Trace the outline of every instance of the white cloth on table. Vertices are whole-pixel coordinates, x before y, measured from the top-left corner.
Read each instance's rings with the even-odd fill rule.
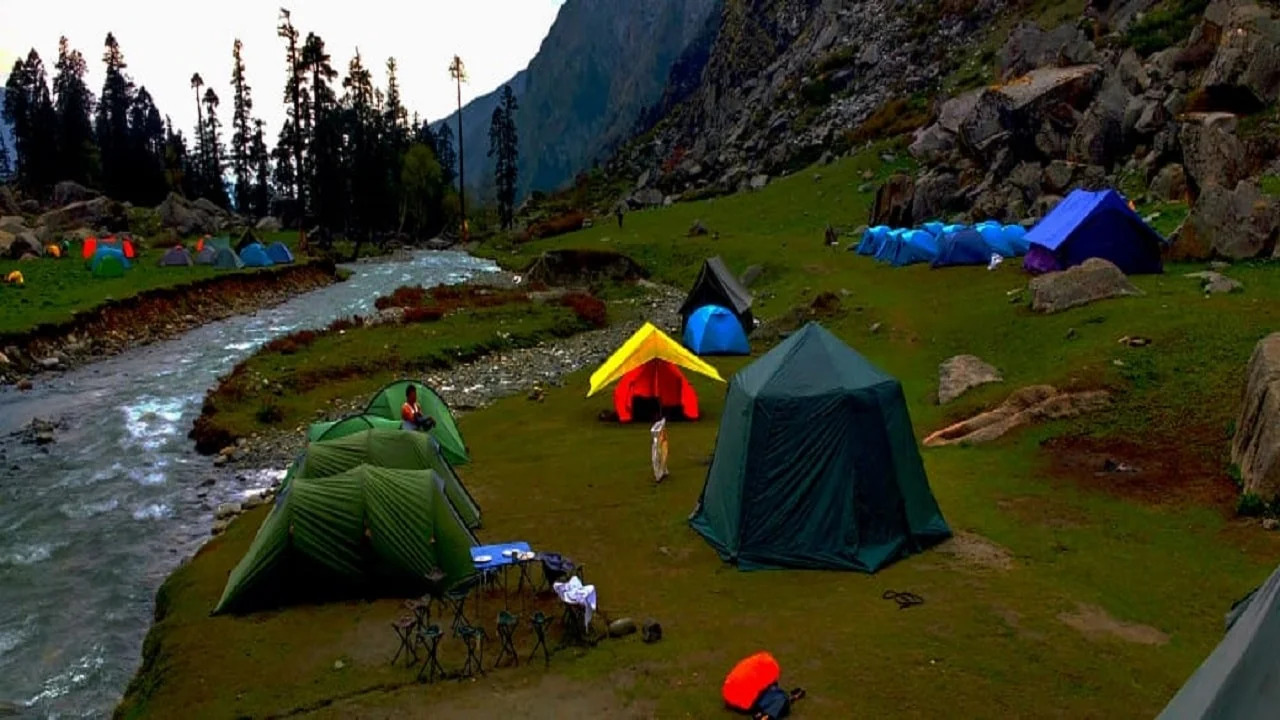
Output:
[[[562,602],[572,605],[578,605],[584,607],[585,624],[589,628],[592,616],[597,606],[597,593],[594,585],[583,585],[579,577],[573,576],[566,582],[558,582],[553,584],[553,589]]]

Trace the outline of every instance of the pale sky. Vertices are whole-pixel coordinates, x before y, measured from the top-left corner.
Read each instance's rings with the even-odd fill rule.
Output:
[[[190,137],[196,116],[190,78],[195,71],[218,93],[224,129],[230,123],[232,95],[230,84],[233,40],[238,37],[244,44],[243,57],[254,103],[254,114],[268,123],[269,144],[273,145],[284,116],[283,89],[285,77],[284,42],[275,36],[280,3],[261,0],[226,0],[204,5],[182,0],[71,0],[45,3],[28,0],[0,0],[0,86],[5,81],[16,57],[24,57],[33,46],[40,55],[52,80],[59,36],[66,35],[72,46],[84,53],[90,69],[88,82],[96,97],[103,82],[102,45],[108,30],[115,33],[134,83],[148,87],[160,110]],[[340,82],[357,47],[380,88],[385,88],[385,62],[394,55],[404,104],[427,120],[441,119],[456,108],[456,91],[447,70],[454,53],[462,57],[471,78],[463,87],[463,101],[491,91],[529,64],[549,30],[563,0],[428,0],[393,2],[389,0],[293,0],[286,4],[303,39],[311,31],[323,37]]]

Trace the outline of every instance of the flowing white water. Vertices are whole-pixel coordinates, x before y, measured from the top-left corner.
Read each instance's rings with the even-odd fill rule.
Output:
[[[142,640],[151,620],[154,592],[165,576],[207,538],[216,505],[254,493],[272,482],[272,472],[237,474],[213,470],[209,459],[198,457],[186,435],[208,389],[233,366],[265,342],[298,329],[322,327],[338,317],[371,313],[373,298],[404,284],[436,285],[461,282],[478,274],[497,271],[493,264],[458,253],[424,253],[407,262],[358,265],[351,280],[301,296],[275,308],[206,325],[173,340],[145,347],[38,383],[32,392],[0,391],[0,709],[11,703],[33,717],[103,717],[109,715],[138,664]],[[36,417],[62,420],[54,446],[23,445],[9,435]]]

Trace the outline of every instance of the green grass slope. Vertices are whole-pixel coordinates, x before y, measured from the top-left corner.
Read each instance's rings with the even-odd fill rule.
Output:
[[[1146,294],[1044,317],[1008,299],[1027,279],[1017,268],[892,269],[821,243],[826,222],[848,227],[863,223],[870,194],[856,192],[868,177],[887,173],[876,157],[862,156],[779,180],[761,192],[629,215],[622,231],[613,224],[526,247],[490,246],[485,250],[517,267],[548,247],[613,248],[636,256],[660,281],[688,285],[705,255],[721,254],[735,271],[759,263],[756,313],[768,320],[829,291],[843,300],[826,324],[871,360],[902,379],[918,437],[1026,385],[1044,382],[1115,390],[1116,408],[1092,417],[1025,430],[990,445],[923,451],[931,485],[959,542],[898,563],[875,576],[818,572],[740,572],[724,565],[685,522],[701,490],[722,407],[724,387],[696,378],[705,420],[671,428],[671,478],[655,487],[648,468],[648,428],[601,423],[595,418],[609,398],[585,399],[585,371],[537,403],[515,396],[460,420],[474,459],[463,477],[485,512],[485,541],[519,539],[584,560],[604,608],[615,616],[657,617],[667,629],[664,642],[647,646],[632,638],[512,670],[492,671],[477,683],[415,685],[412,670],[387,664],[397,646],[389,625],[402,612],[399,601],[341,603],[235,617],[207,617],[262,516],[244,517],[168,580],[160,594],[161,617],[148,638],[143,667],[119,711],[123,717],[216,717],[298,715],[315,717],[492,716],[521,701],[570,717],[587,697],[608,717],[719,717],[722,676],[742,656],[766,648],[779,657],[785,682],[810,690],[799,712],[808,717],[941,717],[1148,718],[1156,714],[1221,637],[1223,612],[1268,574],[1280,557],[1280,538],[1234,516],[1227,447],[1250,350],[1261,336],[1280,327],[1280,267],[1239,263],[1228,272],[1246,285],[1245,293],[1205,299],[1182,267],[1134,280]],[[935,404],[938,363],[959,352],[978,354],[1001,369],[1008,379],[942,409]],[[880,596],[888,589],[919,593],[926,604],[903,612]],[[1106,457],[1141,467],[1134,475],[1098,473]],[[720,237],[685,238],[695,218]],[[461,666],[458,647],[445,643],[445,666]],[[748,360],[715,360],[726,377]],[[1137,334],[1153,342],[1135,349],[1116,341]],[[526,654],[533,642],[525,628],[516,641]],[[490,625],[498,603],[484,601]]]

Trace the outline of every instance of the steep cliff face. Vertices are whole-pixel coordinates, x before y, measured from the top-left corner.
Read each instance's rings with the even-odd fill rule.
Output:
[[[520,190],[557,188],[631,135],[646,109],[661,102],[674,65],[706,29],[708,18],[718,11],[722,0],[567,0],[538,53],[512,85],[520,105],[517,121],[520,137]],[[471,102],[463,111],[468,184],[482,184],[493,175],[486,155],[489,121],[496,102],[495,93]]]

